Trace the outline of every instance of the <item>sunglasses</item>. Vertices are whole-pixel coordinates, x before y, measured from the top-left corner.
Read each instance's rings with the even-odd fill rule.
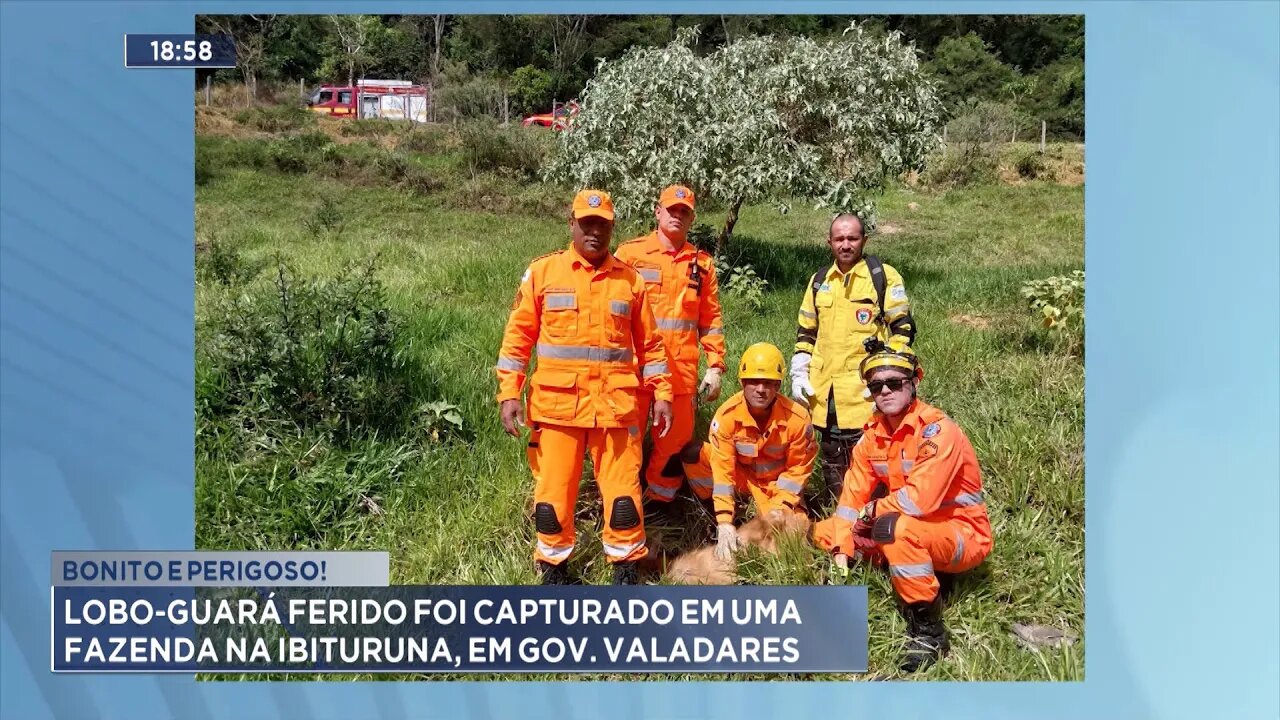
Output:
[[[899,392],[912,378],[892,378],[885,380],[875,380],[867,383],[867,387],[873,395],[878,395],[887,386],[891,392]]]

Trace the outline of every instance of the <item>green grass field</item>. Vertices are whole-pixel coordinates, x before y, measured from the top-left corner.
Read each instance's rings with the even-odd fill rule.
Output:
[[[377,274],[391,309],[403,322],[409,393],[417,403],[443,400],[458,407],[466,433],[437,441],[420,431],[334,443],[299,432],[295,441],[228,442],[228,429],[197,414],[196,546],[201,549],[389,549],[392,584],[526,584],[537,582],[532,562],[531,481],[521,443],[503,434],[498,417],[494,365],[513,291],[529,259],[568,244],[567,220],[558,214],[528,212],[529,202],[511,202],[503,214],[476,210],[448,189],[451,181],[517,196],[560,193],[513,177],[471,178],[458,154],[448,149],[411,160],[441,177],[447,188],[429,192],[244,166],[222,166],[196,190],[196,241],[233,249],[246,265],[264,266],[252,279],[224,284],[202,277],[196,288],[198,382],[207,371],[204,351],[210,319],[231,297],[271,286],[279,258],[306,276],[332,276],[346,263],[378,256]],[[981,460],[996,546],[987,563],[960,581],[944,613],[954,646],[948,658],[913,680],[1078,680],[1083,678],[1084,578],[1083,353],[1054,341],[1040,327],[1019,292],[1022,282],[1083,268],[1083,187],[1034,181],[932,192],[901,187],[880,201],[880,228],[867,247],[903,273],[920,330],[917,345],[927,372],[921,395],[950,414],[968,432]],[[731,247],[736,264],[748,263],[768,282],[762,309],[752,313],[740,298],[724,298],[730,365],[723,398],[737,387],[732,362],[754,341],[771,341],[790,354],[799,302],[809,274],[830,260],[824,241],[829,214],[796,203],[786,216],[767,206],[744,208]],[[870,586],[870,674],[852,679],[893,678],[905,624],[894,610],[889,582],[882,574],[859,568],[847,582]],[[774,558],[747,553],[741,571],[754,584],[818,584],[827,582],[827,560],[799,541]],[[589,480],[580,497],[578,550],[571,565],[588,582],[605,583],[610,575],[598,543],[599,508]],[[1055,625],[1082,636],[1069,648],[1029,651],[1012,639],[1009,626],[1017,622]],[[686,528],[653,528],[668,547],[711,540],[714,525],[692,501],[684,500]],[[250,140],[200,136],[197,143],[225,155]],[[341,228],[318,227],[313,218],[320,207],[337,212]],[[716,226],[724,216],[709,208],[698,219]],[[704,407],[698,429],[703,433],[714,408]],[[619,229],[616,242],[642,230]],[[656,674],[641,679],[693,679]]]

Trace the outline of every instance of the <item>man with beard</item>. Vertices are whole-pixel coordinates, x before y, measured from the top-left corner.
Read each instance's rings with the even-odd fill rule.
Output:
[[[798,313],[798,334],[791,365],[792,396],[806,404],[821,435],[823,477],[830,497],[839,497],[851,449],[858,440],[863,425],[872,414],[872,403],[864,397],[865,385],[858,371],[860,361],[867,355],[864,345],[868,340],[892,341],[908,345],[914,340],[915,326],[902,278],[894,268],[863,252],[866,240],[862,219],[849,213],[838,215],[830,225],[828,242],[835,262],[812,276]]]

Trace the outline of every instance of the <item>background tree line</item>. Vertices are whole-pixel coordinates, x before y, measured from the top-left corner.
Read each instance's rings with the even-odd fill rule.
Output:
[[[1064,15],[876,15],[854,16],[794,15],[668,15],[628,16],[600,15],[260,15],[198,16],[197,31],[233,33],[237,38],[239,68],[214,72],[214,82],[243,82],[255,97],[262,82],[346,83],[360,77],[411,79],[432,87],[437,101],[463,116],[494,114],[505,96],[513,114],[549,111],[553,101],[575,98],[595,71],[598,59],[616,59],[634,45],[658,46],[670,43],[679,27],[701,26],[697,50],[706,54],[742,36],[767,34],[818,37],[840,34],[855,19],[877,32],[900,31],[920,52],[927,69],[935,76],[948,115],[957,116],[973,103],[1003,102],[1029,120],[1045,120],[1054,137],[1084,139],[1084,18]]]

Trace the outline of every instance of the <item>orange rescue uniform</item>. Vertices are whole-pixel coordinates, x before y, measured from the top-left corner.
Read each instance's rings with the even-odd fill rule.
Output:
[[[526,402],[531,430],[527,453],[535,484],[536,559],[557,565],[570,558],[575,542],[574,511],[585,452],[590,451],[604,505],[603,547],[609,562],[633,561],[646,556],[639,478],[641,455],[640,424],[647,421],[638,400],[641,387],[660,400],[672,400],[666,351],[657,332],[641,278],[635,270],[610,255],[599,268],[594,267],[572,247],[534,260],[522,279],[507,325],[496,369],[499,381],[498,402],[519,398],[526,379],[525,370],[536,347],[538,360]]]
[[[693,437],[695,418],[695,396],[698,385],[699,348],[707,356],[707,367],[725,370],[725,344],[717,281],[712,257],[686,242],[679,251],[667,250],[656,232],[621,244],[616,253],[617,258],[635,267],[643,279],[659,333],[667,350],[672,377],[671,382],[674,394],[672,427],[665,437],[653,437],[653,447],[646,473],[647,495],[654,500],[668,502],[674,498],[681,484],[681,477],[664,475],[663,470]],[[646,412],[654,399],[650,394],[642,393],[642,407]]]
[[[939,585],[935,572],[959,573],[978,566],[992,550],[992,534],[983,499],[981,473],[975,451],[962,429],[939,409],[916,398],[896,431],[891,432],[883,416],[878,411],[864,427],[864,435],[853,450],[839,503],[834,516],[815,525],[814,542],[822,548],[856,557],[852,530],[861,509],[875,498],[872,537],[881,555],[865,558],[872,561],[887,560],[893,586],[905,603],[930,602],[937,596]]]
[[[782,395],[778,394],[764,427],[760,427],[752,416],[743,393],[739,392],[724,403],[717,412],[711,426],[708,442],[703,444],[697,463],[684,464],[691,489],[702,499],[712,498],[717,524],[732,523],[735,515],[735,495],[751,494],[759,514],[766,514],[775,509],[802,512],[801,494],[812,472],[817,453],[817,445],[807,408]]]

